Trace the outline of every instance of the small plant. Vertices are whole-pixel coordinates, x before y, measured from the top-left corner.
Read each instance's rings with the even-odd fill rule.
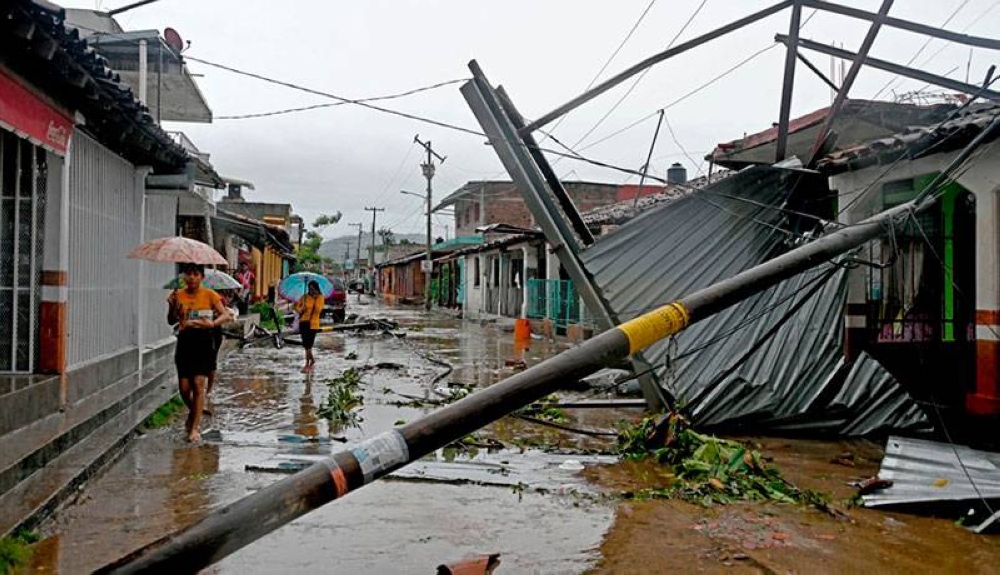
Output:
[[[328,380],[328,394],[326,399],[318,410],[317,415],[326,419],[336,426],[357,426],[362,420],[361,416],[354,409],[363,404],[363,396],[357,393],[361,380],[361,374],[356,368],[350,368],[337,378]]]
[[[11,536],[0,538],[0,575],[11,575],[27,564],[30,560],[33,554],[32,545],[40,540],[38,533],[23,531]]]
[[[282,314],[278,313],[276,309],[266,302],[260,302],[253,305],[249,308],[249,313],[254,314],[259,314],[260,318],[260,326],[265,329],[271,331],[276,331],[280,328],[284,327],[284,319]]]
[[[168,424],[173,417],[180,409],[185,406],[179,395],[175,394],[168,402],[162,405],[146,418],[141,427],[144,430],[151,430],[163,427]]]
[[[664,488],[644,490],[634,496],[641,498],[678,498],[707,506],[743,500],[766,500],[784,503],[799,503],[813,506],[823,510],[829,510],[829,498],[823,494],[798,488],[784,479],[776,468],[766,465],[760,453],[738,442],[700,434],[691,429],[686,419],[673,412],[657,419],[647,418],[634,425],[623,426],[620,432],[618,443],[621,456],[638,461],[649,458],[672,467],[676,476],[672,484]]]

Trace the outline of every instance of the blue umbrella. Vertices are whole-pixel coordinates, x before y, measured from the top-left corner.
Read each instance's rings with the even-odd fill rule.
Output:
[[[324,298],[329,297],[334,291],[334,285],[330,280],[321,275],[309,272],[300,272],[291,275],[282,280],[279,284],[277,290],[279,295],[289,301],[296,302],[304,296],[307,291],[308,285],[311,281],[317,281],[320,291]]]

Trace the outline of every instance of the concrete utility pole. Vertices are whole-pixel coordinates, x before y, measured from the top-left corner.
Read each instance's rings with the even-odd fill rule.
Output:
[[[360,247],[362,242],[363,232],[363,223],[354,223],[350,225],[358,228],[358,232],[359,234],[356,255],[356,259],[360,261]]]
[[[414,142],[425,148],[427,154],[425,163],[421,164],[423,174],[427,181],[426,192],[426,237],[427,245],[424,272],[424,300],[425,310],[430,311],[432,306],[431,299],[431,282],[433,267],[432,209],[432,181],[435,171],[433,160],[435,157],[443,164],[446,158],[434,152],[430,141],[423,142],[419,139],[419,135],[415,135]]]
[[[377,213],[385,211],[385,208],[370,207],[364,207],[365,211],[371,211],[373,215],[372,218],[372,226],[371,231],[372,237],[369,264],[371,270],[373,283],[372,288],[374,291],[375,251],[376,223]]]
[[[360,251],[363,235],[363,223],[353,223],[348,225],[358,228],[358,241],[356,250],[355,267],[357,264],[360,260]]]

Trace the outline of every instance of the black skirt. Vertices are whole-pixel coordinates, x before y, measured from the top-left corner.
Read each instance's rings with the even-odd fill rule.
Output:
[[[179,378],[189,378],[197,376],[207,376],[216,369],[217,350],[212,331],[208,329],[189,329],[179,333],[175,354],[175,362]]]
[[[307,326],[300,326],[299,331],[301,337],[302,343],[305,349],[311,349],[313,348],[317,332],[317,330],[314,330]]]

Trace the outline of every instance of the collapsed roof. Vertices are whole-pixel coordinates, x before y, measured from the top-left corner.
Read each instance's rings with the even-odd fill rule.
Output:
[[[687,329],[673,339],[658,343],[642,354],[655,371],[663,389],[683,405],[695,423],[701,426],[850,435],[861,435],[888,430],[924,430],[930,427],[927,417],[890,374],[870,357],[864,356],[852,364],[844,360],[842,311],[846,298],[846,272],[828,265],[785,281]],[[756,166],[653,209],[628,222],[581,253],[582,261],[615,314],[621,322],[767,261],[786,249],[788,236],[782,208],[788,171]]]

